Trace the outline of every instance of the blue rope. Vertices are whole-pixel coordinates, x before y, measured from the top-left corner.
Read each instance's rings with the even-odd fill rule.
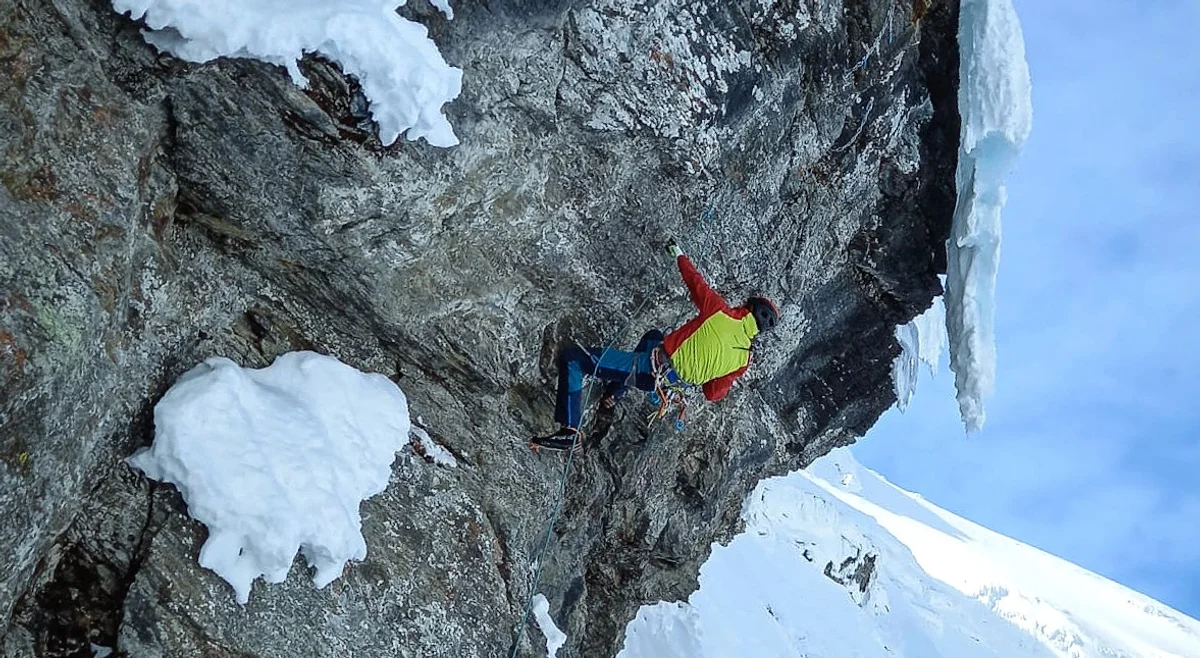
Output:
[[[536,558],[537,565],[523,614],[520,622],[517,627],[517,636],[510,653],[510,658],[516,658],[532,608],[533,600],[536,595],[543,566],[543,558],[549,546],[551,533],[561,513],[575,452],[574,446],[568,453],[559,486],[559,492],[550,518],[545,529],[543,542]],[[627,321],[601,353],[600,363],[628,329],[650,300],[648,294],[639,305],[628,317]],[[688,232],[690,237],[713,213],[713,203],[709,207],[698,223]],[[586,407],[581,415],[576,441],[581,440],[588,410]],[[595,381],[595,377],[589,377],[587,386],[582,398],[587,401]],[[660,275],[655,287],[660,288],[669,268]]]

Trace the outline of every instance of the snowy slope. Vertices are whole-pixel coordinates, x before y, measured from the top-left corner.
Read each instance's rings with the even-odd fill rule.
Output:
[[[717,547],[701,572],[701,588],[686,602],[645,606],[628,628],[622,658],[714,658],[718,656],[836,658],[850,657],[977,658],[993,656],[1103,658],[1200,657],[1200,623],[1154,600],[1055,557],[950,514],[895,486],[856,463],[844,449],[818,462],[808,471],[762,483],[747,502],[744,514],[748,529],[726,547]]]

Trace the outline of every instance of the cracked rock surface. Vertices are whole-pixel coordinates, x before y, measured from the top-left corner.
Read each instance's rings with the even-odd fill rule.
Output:
[[[379,144],[356,82],[319,56],[301,62],[311,87],[297,89],[280,67],[238,59],[191,65],[157,53],[140,39],[138,25],[100,0],[0,0],[0,479],[0,657],[76,657],[94,642],[127,657],[508,656],[537,562],[552,614],[569,639],[559,657],[614,655],[639,604],[687,597],[712,544],[736,533],[742,498],[759,479],[793,470],[863,434],[893,401],[894,326],[915,317],[937,293],[952,209],[957,137],[957,3],[952,0],[662,0],[496,0],[458,5],[452,22],[424,4],[402,9],[425,24],[450,63],[464,70],[464,94],[445,109],[462,143],[448,150],[417,143]],[[237,606],[227,585],[195,562],[204,534],[172,487],[148,483],[121,461],[153,437],[152,406],[175,378],[209,355],[257,367],[294,348],[316,350],[398,381],[420,426],[457,457],[459,468],[445,469],[402,450],[387,490],[361,506],[369,556],[324,590],[313,589],[301,560],[283,585],[256,584],[248,606]],[[685,432],[644,422],[649,405],[633,394],[610,420],[590,427],[591,448],[573,467],[546,554],[538,556],[563,471],[562,455],[530,453],[524,440],[551,427],[555,349],[571,343],[632,346],[646,328],[670,329],[688,316],[690,305],[662,245],[667,235],[677,235],[711,282],[734,303],[753,293],[780,301],[782,326],[763,340],[749,374],[720,405],[693,405]],[[543,655],[540,632],[530,623],[516,649],[520,656]]]

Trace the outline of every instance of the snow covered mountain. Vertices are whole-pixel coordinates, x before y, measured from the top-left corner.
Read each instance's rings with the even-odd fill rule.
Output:
[[[1003,657],[1135,658],[1200,656],[1200,623],[1159,602],[1056,557],[951,514],[898,487],[857,463],[843,448],[818,461],[808,470],[761,483],[745,505],[746,531],[725,547],[716,547],[701,573],[701,588],[685,603],[661,603],[643,608],[629,627],[621,658],[778,657]]]

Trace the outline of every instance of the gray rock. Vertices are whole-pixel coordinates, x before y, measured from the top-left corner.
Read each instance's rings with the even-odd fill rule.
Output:
[[[192,66],[158,54],[102,0],[0,0],[0,444],[0,623],[4,656],[68,656],[92,640],[129,656],[507,656],[538,567],[553,616],[570,637],[561,656],[613,655],[638,605],[688,596],[711,544],[737,532],[741,500],[758,479],[792,470],[861,435],[892,402],[893,327],[922,311],[938,292],[952,207],[957,130],[957,2],[815,1],[664,2],[499,0],[459,6],[451,23],[424,5],[403,10],[427,24],[448,60],[465,71],[464,95],[446,109],[463,144],[450,150],[406,142],[383,148],[365,116],[357,84],[317,55],[301,63],[312,85],[298,90],[278,67],[237,59]],[[362,505],[369,555],[326,590],[313,589],[301,562],[284,585],[257,585],[248,606],[237,607],[227,586],[195,561],[205,530],[189,519],[175,490],[146,483],[121,461],[152,438],[151,406],[179,374],[214,353],[256,367],[291,349],[314,349],[397,380],[432,437],[459,457],[461,469],[443,469],[401,452],[388,491]],[[562,456],[531,454],[524,439],[551,426],[554,351],[563,343],[632,345],[646,328],[671,328],[689,315],[689,303],[661,244],[676,234],[714,285],[732,300],[760,292],[782,301],[783,326],[764,340],[749,374],[720,405],[696,407],[683,434],[642,422],[649,407],[634,397],[590,433],[595,446],[571,465],[563,506],[541,553],[563,472]],[[517,655],[542,655],[539,631],[528,624]]]

